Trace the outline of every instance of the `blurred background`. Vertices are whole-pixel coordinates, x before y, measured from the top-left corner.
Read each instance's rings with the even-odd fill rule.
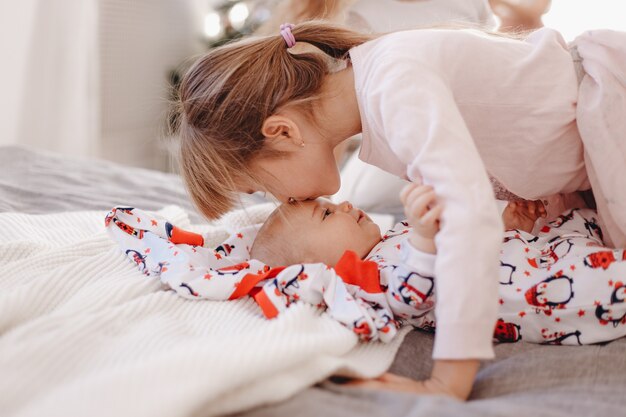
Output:
[[[166,133],[167,111],[172,89],[192,57],[231,39],[271,27],[280,21],[280,0],[24,0],[16,1],[0,0],[0,55],[2,59],[0,70],[4,93],[0,107],[0,145],[19,144],[76,156],[97,157],[128,165],[167,171],[174,170],[170,155],[171,146]],[[606,28],[626,30],[626,20],[620,12],[623,0],[553,0],[545,2],[541,23],[560,30],[568,41],[585,29]],[[500,26],[512,17],[515,7],[526,6],[540,0],[503,0],[488,2],[496,15],[493,21]]]

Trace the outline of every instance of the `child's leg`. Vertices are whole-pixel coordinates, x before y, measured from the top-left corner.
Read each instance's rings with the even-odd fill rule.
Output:
[[[610,341],[626,335],[626,251],[598,247],[598,241],[581,233],[565,233],[560,229],[560,235],[549,235],[534,237],[528,234],[508,233],[509,240],[503,246],[500,290],[501,320],[496,328],[496,339],[502,342],[524,341],[539,343],[576,345]],[[572,219],[565,216],[558,221],[572,222],[574,227],[584,219],[575,215]]]

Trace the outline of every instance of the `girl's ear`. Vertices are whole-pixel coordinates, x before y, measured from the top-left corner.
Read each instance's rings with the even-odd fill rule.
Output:
[[[263,124],[261,133],[273,144],[290,145],[295,145],[300,147],[302,142],[300,131],[296,123],[291,118],[280,115],[272,115],[265,120]]]

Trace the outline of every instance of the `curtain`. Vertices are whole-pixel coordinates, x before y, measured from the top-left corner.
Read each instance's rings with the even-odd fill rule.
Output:
[[[2,69],[3,79],[11,84],[3,101],[3,118],[0,129],[0,144],[19,144],[79,155],[97,155],[99,150],[98,49],[98,6],[96,0],[22,0],[18,2],[6,2],[1,11],[4,31],[12,31],[3,35],[5,44],[2,48],[9,58]]]
[[[201,35],[204,16],[213,0],[22,0],[18,1],[0,0],[0,79],[3,87],[0,99],[0,145],[19,144],[76,156],[99,157],[125,164],[166,170],[168,147],[164,140],[163,128],[170,92],[169,75],[192,56],[206,49]]]

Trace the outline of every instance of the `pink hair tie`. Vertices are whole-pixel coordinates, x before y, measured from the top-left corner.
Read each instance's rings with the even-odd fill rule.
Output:
[[[292,47],[296,44],[296,40],[292,32],[294,25],[290,23],[284,23],[280,25],[280,33],[284,40],[285,40],[288,49]]]

